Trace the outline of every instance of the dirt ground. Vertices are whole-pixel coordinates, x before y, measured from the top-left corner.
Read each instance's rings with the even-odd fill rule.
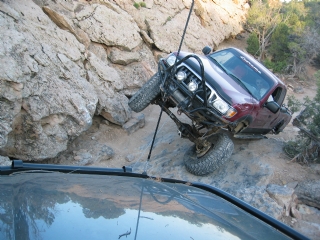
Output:
[[[161,158],[176,159],[179,163],[183,158],[185,150],[193,144],[190,141],[179,137],[175,124],[164,112],[162,116],[149,162],[150,163],[146,163],[160,112],[160,108],[155,105],[150,105],[142,112],[145,117],[145,126],[137,131],[129,135],[125,130],[118,126],[111,123],[105,125],[105,121],[99,117],[95,117],[93,125],[86,134],[76,139],[68,155],[64,154],[64,156],[56,159],[60,164],[70,165],[70,163],[77,164],[76,159],[73,159],[76,151],[87,150],[95,151],[95,146],[105,144],[114,150],[114,156],[107,160],[98,161],[88,165],[104,167],[119,168],[125,166],[152,165],[153,161],[161,161]],[[308,179],[317,179],[318,177],[309,166],[289,161],[291,160],[283,151],[282,147],[285,141],[293,140],[299,130],[290,123],[281,134],[277,135],[267,134],[268,139],[252,140],[248,140],[236,139],[230,136],[234,143],[234,151],[231,159],[236,159],[244,162],[249,158],[255,158],[257,162],[262,162],[270,165],[275,170],[272,179],[270,183],[285,185],[290,182],[301,181]],[[184,171],[185,176],[188,175],[188,179],[183,179],[184,177],[175,174],[175,167],[166,172],[155,166],[148,174],[164,177],[170,177],[181,178],[184,180],[199,180],[199,177],[193,177]],[[289,88],[289,94],[294,94],[299,100],[306,96],[315,96],[315,87],[311,85],[303,88],[305,93],[296,94]],[[186,117],[181,116],[181,119],[188,121]],[[184,168],[183,163],[179,168]]]

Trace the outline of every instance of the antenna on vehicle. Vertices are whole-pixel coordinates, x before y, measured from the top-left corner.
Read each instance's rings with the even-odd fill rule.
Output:
[[[190,18],[193,8],[194,4],[194,0],[192,0],[192,2],[188,16],[185,26],[182,36],[180,44],[178,49],[177,56],[179,55],[183,42],[184,38],[187,28]]]
[[[183,33],[181,39],[179,47],[177,53],[177,55],[178,57],[183,43],[184,38],[187,28],[192,12],[194,4],[194,0],[192,0],[192,3],[189,12],[188,16]],[[146,164],[147,164],[151,157],[151,155],[155,139],[158,129],[158,128],[161,118],[163,110],[162,105],[161,107],[161,111],[158,120],[157,124],[153,138],[150,148],[149,154],[147,159]],[[146,174],[146,165],[143,173],[144,174]],[[178,58],[176,58],[175,63],[176,64]]]

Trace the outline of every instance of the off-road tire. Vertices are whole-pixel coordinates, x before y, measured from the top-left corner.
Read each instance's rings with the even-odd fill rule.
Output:
[[[131,109],[135,112],[140,112],[145,109],[148,105],[160,95],[160,86],[161,80],[159,74],[160,73],[157,73],[151,77],[134,95],[130,98],[128,104]]]
[[[224,164],[230,157],[234,149],[234,145],[232,141],[227,134],[223,133],[219,133],[209,140],[213,144],[210,150],[204,155],[198,158],[196,151],[196,147],[195,145],[188,149],[184,157],[184,163],[188,172],[192,173],[192,174],[200,176],[209,174]]]

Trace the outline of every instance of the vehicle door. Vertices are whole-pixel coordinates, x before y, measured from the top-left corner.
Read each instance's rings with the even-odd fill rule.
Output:
[[[279,121],[280,114],[280,110],[279,110],[275,113],[271,112],[268,108],[265,107],[265,103],[269,101],[273,101],[277,103],[279,107],[282,105],[284,98],[286,94],[286,90],[285,88],[281,86],[277,86],[271,93],[265,95],[263,99],[260,100],[260,103],[258,108],[256,117],[252,123],[250,127],[255,128],[256,132],[262,133],[267,133],[274,128]]]

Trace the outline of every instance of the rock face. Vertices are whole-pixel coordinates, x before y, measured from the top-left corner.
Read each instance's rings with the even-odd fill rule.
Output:
[[[0,154],[24,160],[38,161],[56,156],[67,148],[68,144],[91,126],[93,115],[100,115],[112,123],[122,126],[132,118],[132,113],[127,103],[128,98],[157,71],[157,64],[154,55],[165,54],[178,49],[181,37],[191,4],[190,0],[179,1],[147,0],[145,8],[135,8],[131,0],[114,0],[86,1],[58,0],[54,1],[42,0],[27,0],[23,1],[5,0],[0,2],[0,66],[1,70],[0,75]],[[188,50],[198,52],[206,45],[216,46],[225,39],[238,34],[242,29],[241,25],[244,20],[248,4],[244,1],[214,1],[196,0],[182,50]]]
[[[296,188],[296,193],[298,197],[299,202],[311,206],[315,207],[319,209],[320,209],[320,180],[314,180],[312,181],[307,181],[299,183],[297,189]]]

